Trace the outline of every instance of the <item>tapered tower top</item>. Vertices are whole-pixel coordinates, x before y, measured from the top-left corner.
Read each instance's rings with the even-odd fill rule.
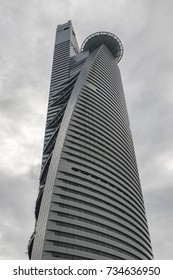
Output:
[[[110,51],[114,57],[117,63],[120,61],[123,55],[123,46],[119,38],[115,35],[109,32],[96,32],[87,37],[82,44],[81,48],[81,52],[83,51],[87,51],[91,52],[93,51],[103,44],[105,44]]]

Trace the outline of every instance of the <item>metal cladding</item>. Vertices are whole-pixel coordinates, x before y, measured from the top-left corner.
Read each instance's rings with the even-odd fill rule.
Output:
[[[48,108],[39,192],[35,207],[36,226],[28,246],[29,259],[77,259],[94,260],[118,259],[122,260],[131,259],[153,259],[152,252],[144,206],[131,134],[120,73],[117,63],[122,55],[122,45],[117,37],[106,33],[89,37],[85,40],[80,53],[72,25],[70,21],[65,24],[58,26],[55,47]],[[115,45],[116,51],[112,50]]]

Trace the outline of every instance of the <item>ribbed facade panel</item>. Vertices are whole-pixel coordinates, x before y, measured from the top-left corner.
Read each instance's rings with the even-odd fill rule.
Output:
[[[60,42],[55,48],[48,109],[40,184],[41,190],[37,200],[36,209],[36,233],[30,243],[30,255],[32,259],[152,259],[152,252],[143,199],[137,167],[127,111],[119,68],[110,50],[103,44],[91,52],[85,51],[75,55],[71,55],[74,44],[74,37],[71,41],[67,35],[64,43],[61,35]]]

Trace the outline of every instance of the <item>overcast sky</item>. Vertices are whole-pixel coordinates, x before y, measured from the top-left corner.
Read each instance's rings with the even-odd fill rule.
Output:
[[[154,254],[155,259],[173,259],[173,89],[173,37],[172,33],[173,25],[173,0],[56,0],[0,0],[0,132],[0,259],[27,259],[27,244],[34,227],[34,208],[37,194],[45,124],[56,26],[62,24],[71,19],[80,45],[87,36],[98,31],[110,31],[120,38],[124,46],[124,55],[119,65],[121,71],[127,105],[136,153]]]

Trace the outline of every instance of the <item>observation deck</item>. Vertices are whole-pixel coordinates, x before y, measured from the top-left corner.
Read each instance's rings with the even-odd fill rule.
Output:
[[[81,48],[81,52],[86,51],[92,52],[93,51],[103,44],[105,44],[110,51],[114,57],[117,63],[120,61],[123,55],[123,46],[119,38],[115,35],[111,33],[107,32],[96,32],[87,37],[82,44]]]

